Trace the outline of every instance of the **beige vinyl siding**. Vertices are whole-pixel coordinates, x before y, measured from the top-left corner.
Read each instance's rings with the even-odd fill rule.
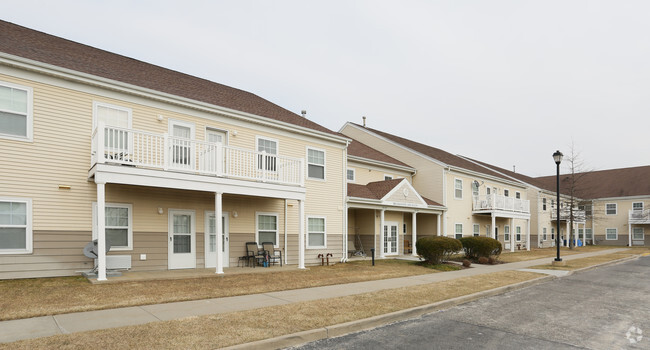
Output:
[[[411,173],[404,171],[398,171],[392,168],[377,166],[372,166],[352,161],[348,161],[348,169],[355,169],[355,181],[350,183],[353,183],[363,185],[370,183],[370,182],[383,181],[385,175],[391,175],[395,178],[405,178],[411,183]]]
[[[412,204],[423,205],[422,201],[416,195],[413,190],[409,189],[408,195],[404,196],[403,190],[408,187],[404,185],[398,187],[394,193],[389,197],[386,200],[390,202],[396,202]]]

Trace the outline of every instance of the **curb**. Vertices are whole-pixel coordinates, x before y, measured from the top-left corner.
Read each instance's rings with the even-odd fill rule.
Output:
[[[229,350],[252,349],[277,349],[300,345],[305,343],[323,339],[336,337],[404,320],[413,318],[436,311],[449,308],[476,300],[482,298],[506,293],[515,290],[524,288],[548,281],[559,277],[548,275],[526,281],[500,287],[463,296],[445,300],[434,303],[397,311],[390,313],[353,321],[276,337],[232,346],[223,348]]]
[[[605,266],[618,264],[621,263],[631,260],[639,259],[642,255],[632,255],[634,256],[627,257],[598,264],[574,270],[570,270],[570,273],[567,275],[570,275],[576,272],[580,272],[589,270]]]

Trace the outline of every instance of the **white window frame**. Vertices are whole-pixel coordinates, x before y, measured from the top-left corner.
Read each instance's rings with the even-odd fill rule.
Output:
[[[593,239],[593,229],[591,228],[585,228],[585,240],[588,239]]]
[[[356,180],[356,173],[355,169],[351,168],[347,168],[346,173],[346,178],[347,182],[349,182],[354,183]],[[352,179],[351,180],[348,176],[350,173],[350,171],[352,175]]]
[[[327,161],[326,150],[309,146],[306,149],[305,157],[306,163],[307,168],[306,169],[307,179],[311,180],[322,181],[326,181],[326,167]],[[324,153],[323,154],[323,164],[310,163],[309,160],[309,150],[315,151]],[[310,177],[309,174],[309,167],[310,165],[322,167],[323,169],[323,178],[314,177]]]
[[[641,241],[639,240],[644,240],[644,227],[632,227],[632,240]],[[639,233],[643,236],[640,238],[635,238],[635,234],[636,234]],[[634,232],[638,230],[641,232]]]
[[[618,240],[618,229],[616,228],[606,228],[605,232],[605,236],[606,240]],[[611,233],[607,232],[610,230],[614,230],[615,238],[609,238],[609,234]]]
[[[0,81],[0,86],[8,87],[8,88],[26,91],[27,95],[27,104],[26,109],[27,111],[25,115],[26,119],[26,135],[24,136],[0,133],[0,138],[21,141],[33,142],[33,88],[25,86],[2,81]],[[6,110],[5,112],[22,115],[22,113],[17,113],[14,111]]]
[[[547,200],[546,198],[542,198],[542,210],[545,211],[547,210]]]
[[[460,235],[461,239],[463,236],[463,224],[461,223],[456,223],[454,227],[455,227],[454,232],[454,238],[458,239],[458,237],[456,236]],[[458,232],[458,228],[460,227],[460,233]]]
[[[521,192],[517,191],[515,191],[515,199],[521,199]]]
[[[478,196],[479,194],[479,186],[477,181],[475,180],[471,182],[471,188],[473,197],[474,196]]]
[[[505,197],[509,197],[509,191],[508,189],[504,189],[503,192]]]
[[[617,209],[617,203],[606,203],[605,205],[606,211],[606,215],[617,215],[618,210]],[[609,213],[608,205],[613,205],[614,207],[614,213],[612,214]]]
[[[264,136],[259,136],[258,134],[255,138],[255,143],[254,148],[255,152],[256,152],[260,153],[259,148],[259,140],[261,140],[270,141],[275,143],[276,153],[277,154],[271,154],[267,153],[267,157],[270,156],[276,157],[276,163],[273,169],[266,169],[266,171],[275,172],[277,171],[277,158],[280,152],[279,145],[279,141],[276,139]],[[258,163],[256,167],[259,171],[264,170],[263,168],[262,170],[262,163],[260,163],[258,159],[257,161]]]
[[[128,229],[127,233],[128,245],[126,246],[113,246],[109,249],[112,251],[129,251],[133,250],[133,211],[132,204],[124,203],[105,203],[105,208],[111,207],[118,208],[127,208],[128,212]],[[98,234],[97,207],[97,202],[93,202],[92,205],[92,239],[94,240],[98,238]],[[114,228],[106,225],[105,225],[105,229]]]
[[[257,243],[261,246],[262,243],[259,238],[259,231],[260,233],[259,224],[259,217],[260,215],[269,216],[275,216],[276,218],[276,224],[275,235],[276,237],[275,242],[276,240],[274,247],[277,248],[279,247],[279,225],[280,227],[279,215],[278,213],[268,212],[256,212],[255,215],[255,238]],[[268,232],[274,230],[262,230]]]
[[[504,242],[509,242],[510,240],[510,226],[508,225],[504,225]]]
[[[455,178],[454,181],[454,198],[457,199],[463,199],[463,180],[458,178]],[[457,191],[460,190],[460,198],[457,194]],[[458,184],[460,184],[460,188],[457,187]]]
[[[522,241],[521,226],[516,226],[515,229],[515,240],[516,242],[520,242]]]
[[[327,220],[325,216],[307,216],[306,228],[307,234],[306,233],[307,237],[306,236],[307,242],[306,249],[323,249],[327,248]],[[322,232],[313,232],[309,231],[309,219],[322,219],[324,224],[324,231]],[[309,235],[312,233],[322,233],[324,238],[323,240],[324,244],[324,245],[320,246],[316,246],[312,245],[309,244],[310,240],[309,239]]]
[[[480,225],[478,224],[473,224],[473,236],[480,236]]]
[[[217,132],[224,133],[224,139],[222,143],[224,146],[228,145],[229,135],[229,134],[228,130],[223,129],[215,127],[207,126],[205,126],[204,131],[204,139],[207,143],[208,141],[208,133],[211,131]]]
[[[93,101],[93,117],[92,115],[93,131],[97,127],[98,123],[97,118],[97,111],[98,107],[102,107],[107,108],[118,110],[125,112],[127,112],[128,118],[128,128],[132,130],[132,109],[130,108],[103,102]]]
[[[0,255],[11,254],[31,254],[33,251],[33,213],[32,200],[31,198],[15,197],[0,197],[0,202],[16,202],[25,203],[26,207],[26,225],[4,225],[1,227],[14,228],[25,228],[25,249],[0,249]]]
[[[388,174],[384,174],[384,181],[388,180],[392,180],[394,178],[393,176]]]
[[[644,203],[642,202],[633,202],[632,205],[632,210],[643,210],[644,208]],[[635,204],[640,204],[640,208],[635,208]]]
[[[547,240],[547,229],[545,226],[543,229],[543,233],[542,240],[545,241]]]

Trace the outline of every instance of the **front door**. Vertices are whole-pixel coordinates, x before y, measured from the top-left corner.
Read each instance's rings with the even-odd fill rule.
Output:
[[[397,243],[398,227],[397,223],[385,223],[383,232],[384,238],[384,255],[393,255],[397,254],[398,250]]]
[[[216,267],[216,231],[215,216],[214,212],[206,212],[205,218],[206,218],[205,226],[206,230],[205,239],[205,262],[205,267]],[[229,267],[229,228],[228,222],[229,214],[226,212],[222,212],[222,230],[223,234],[222,239],[223,267]]]
[[[196,259],[195,220],[195,212],[190,210],[169,210],[168,245],[168,269],[196,268]]]

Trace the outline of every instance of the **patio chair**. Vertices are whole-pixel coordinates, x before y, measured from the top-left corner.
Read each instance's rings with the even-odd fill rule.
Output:
[[[257,242],[247,242],[245,243],[247,255],[243,257],[240,257],[240,260],[245,260],[241,258],[244,258],[246,260],[248,265],[254,267],[257,263],[258,247]]]
[[[282,267],[282,257],[281,250],[277,249],[276,250],[273,242],[263,242],[262,245],[265,252],[267,254],[269,263],[274,265],[278,262],[279,262],[281,267]]]

